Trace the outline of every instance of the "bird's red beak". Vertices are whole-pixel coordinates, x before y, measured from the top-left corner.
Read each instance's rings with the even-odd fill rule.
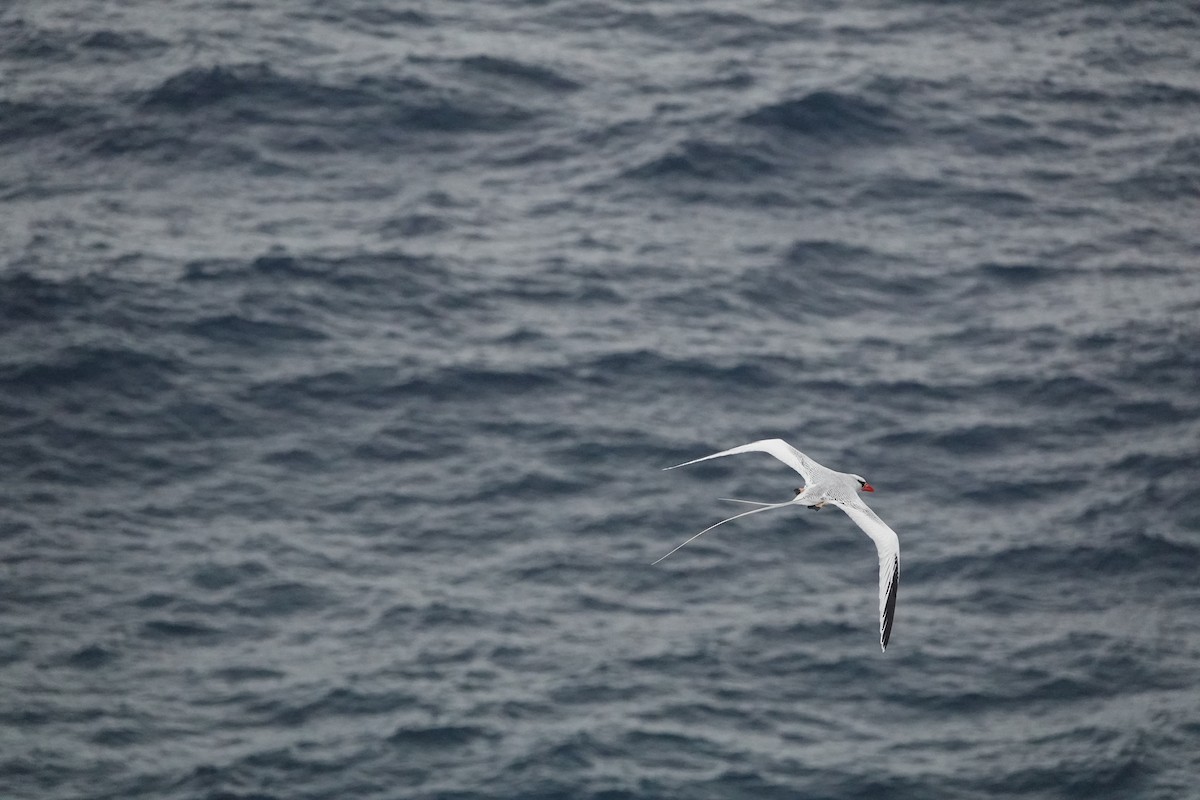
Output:
[[[862,491],[867,492],[875,492],[874,488],[868,483],[864,483],[862,487]]]

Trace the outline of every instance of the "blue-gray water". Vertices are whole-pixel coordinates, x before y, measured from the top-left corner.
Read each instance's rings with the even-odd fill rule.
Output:
[[[1186,3],[874,3],[706,0],[387,3],[382,0],[120,3],[17,0],[0,8],[0,796],[17,799],[454,798],[1198,798],[1200,790],[1200,176],[1200,8]],[[870,503],[900,534],[904,568],[892,645],[879,653],[874,547],[842,513],[784,510],[729,523],[654,567],[648,562],[734,509],[718,497],[787,500],[799,479],[769,457],[750,455],[667,473],[659,468],[768,435],[783,437],[830,467],[863,474],[878,488]]]

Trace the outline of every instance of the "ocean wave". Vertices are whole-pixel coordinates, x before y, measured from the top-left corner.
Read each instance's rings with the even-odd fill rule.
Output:
[[[1002,283],[1019,286],[1025,286],[1063,276],[1065,271],[1059,268],[1046,265],[1023,263],[1009,263],[987,262],[977,266],[981,273],[989,278],[993,278]]]
[[[144,743],[150,737],[144,730],[131,727],[116,727],[108,726],[95,732],[88,738],[91,743],[102,747],[119,748],[127,747]]]
[[[72,45],[76,37],[66,30],[41,27],[20,18],[0,21],[0,56],[11,59],[36,61],[44,63],[67,60],[71,56]]]
[[[190,333],[212,341],[221,343],[256,347],[273,342],[309,342],[326,340],[329,336],[314,327],[275,321],[255,319],[235,314],[225,314],[213,317],[209,317],[189,324],[187,329]]]
[[[923,565],[922,569],[935,570],[940,574],[971,582],[985,582],[990,575],[1003,574],[1039,575],[1055,581],[1085,582],[1103,576],[1108,580],[1117,576],[1153,573],[1161,579],[1186,580],[1188,565],[1200,562],[1200,547],[1144,532],[1125,530],[1096,543],[1080,544],[1070,542],[1029,544],[978,555],[945,558]]]
[[[671,152],[626,171],[624,177],[650,181],[688,179],[735,182],[748,180],[771,173],[774,168],[772,164],[756,154],[756,148],[741,147],[700,140],[689,140],[673,148]]]
[[[1175,139],[1151,165],[1140,168],[1131,174],[1111,182],[1110,186],[1122,196],[1134,200],[1164,200],[1173,202],[1200,196],[1200,136],[1186,135]]]
[[[89,644],[75,651],[68,656],[65,661],[68,665],[74,668],[89,670],[98,669],[109,665],[119,656],[114,650],[97,644]]]
[[[0,276],[0,330],[11,330],[30,322],[50,322],[67,318],[74,312],[96,306],[109,297],[114,284],[99,276],[55,280],[23,270],[17,270]]]
[[[741,122],[754,127],[808,137],[832,143],[856,144],[885,142],[899,138],[902,129],[887,107],[871,102],[860,96],[831,90],[817,90],[798,98],[765,105],[741,118]]]
[[[381,365],[336,370],[257,383],[241,393],[246,401],[263,408],[289,408],[300,398],[360,409],[377,409],[394,407],[404,399],[421,398],[433,400],[488,396],[496,397],[527,394],[546,389],[555,383],[555,377],[548,372],[528,368],[511,370],[466,366],[449,367],[414,373],[398,370],[394,365]]]
[[[1051,373],[1042,375],[1012,375],[985,381],[975,385],[962,388],[964,395],[984,396],[991,395],[1010,398],[1014,401],[1033,407],[1053,407],[1057,405],[1068,404],[1107,408],[1117,396],[1112,386],[1100,377],[1083,374]],[[1004,331],[984,332],[971,329],[954,336],[961,341],[973,341],[986,342],[992,334],[1010,339],[1012,333]],[[980,338],[975,339],[976,332]]]
[[[327,108],[355,107],[367,104],[373,99],[368,92],[324,85],[319,82],[281,75],[266,63],[219,65],[207,68],[193,67],[173,75],[145,93],[141,102],[144,108],[187,112],[213,105],[246,98],[253,104],[279,104],[299,107],[312,106]]]
[[[131,153],[152,154],[175,161],[201,162],[214,167],[232,166],[249,161],[281,171],[296,167],[295,160],[325,154],[405,144],[409,138],[435,133],[505,131],[532,120],[539,112],[523,89],[539,79],[550,87],[554,78],[530,66],[517,84],[502,92],[486,85],[484,68],[464,70],[473,80],[406,75],[352,75],[334,83],[317,77],[283,72],[267,62],[218,64],[181,70],[138,94],[131,114],[119,109],[93,113],[95,119],[76,134],[93,154],[116,157]],[[517,62],[498,62],[492,65],[511,78],[521,71]],[[27,127],[48,124],[29,109]],[[198,128],[188,120],[203,113],[207,125]],[[231,131],[240,131],[246,135],[233,139]]]
[[[1108,755],[1079,758],[1067,757],[1047,766],[1019,768],[1006,773],[991,789],[1004,792],[1045,793],[1058,797],[1086,800],[1105,795],[1114,796],[1124,794],[1137,795],[1156,771],[1143,754],[1129,753],[1115,757]],[[1064,780],[1064,774],[1072,776]]]
[[[169,47],[169,43],[162,39],[150,35],[143,31],[129,30],[100,29],[82,35],[78,40],[79,46],[92,54],[98,53],[108,58],[125,59],[143,58],[155,51],[163,50]]]
[[[651,349],[638,349],[622,352],[600,354],[573,368],[575,374],[590,383],[606,384],[611,383],[618,384],[639,376],[661,378],[665,376],[689,382],[700,381],[713,381],[746,389],[760,388],[776,384],[780,378],[773,371],[752,360],[729,357],[714,359],[708,358],[671,356]]]
[[[790,319],[806,313],[832,317],[885,308],[892,310],[904,303],[917,301],[928,302],[931,293],[940,287],[939,279],[925,274],[917,266],[885,253],[870,248],[837,241],[813,239],[793,242],[777,262],[747,269],[734,291],[753,308]]]
[[[222,640],[221,629],[200,621],[181,619],[153,619],[142,624],[141,631],[143,636],[151,639],[172,640],[182,640],[192,642],[200,642],[212,645],[218,644]]]
[[[397,728],[386,740],[391,744],[419,750],[431,749],[442,751],[448,748],[456,748],[497,739],[501,736],[494,731],[480,726],[460,725],[435,725],[433,726],[413,726]]]
[[[184,264],[181,277],[182,282],[221,282],[233,284],[266,283],[284,283],[286,291],[294,291],[301,281],[316,282],[349,292],[393,290],[401,299],[416,294],[426,298],[433,290],[445,287],[439,278],[438,265],[430,259],[395,250],[357,253],[335,257],[294,255],[282,249],[272,249],[248,261],[223,259],[193,260]]]
[[[252,683],[262,681],[277,681],[285,677],[286,673],[282,671],[268,668],[249,666],[234,666],[222,667],[212,671],[210,676],[228,684]]]
[[[1124,104],[1135,106],[1165,106],[1173,109],[1182,106],[1200,106],[1200,89],[1175,83],[1151,81],[1136,81],[1123,89],[1119,97]]]
[[[143,31],[102,28],[94,30],[81,30],[73,26],[61,28],[39,26],[22,19],[0,22],[0,57],[37,61],[43,63],[97,60],[125,60],[145,57],[168,46],[167,42]]]
[[[377,624],[378,628],[384,631],[417,631],[437,627],[469,629],[476,629],[493,625],[500,621],[495,613],[480,607],[440,602],[434,602],[421,606],[403,604],[390,607],[380,615]]]
[[[548,67],[507,58],[485,55],[477,55],[461,59],[460,64],[467,71],[512,82],[518,86],[524,86],[556,92],[571,92],[582,88],[581,84]]]
[[[334,603],[334,596],[330,590],[316,585],[295,581],[279,581],[262,584],[247,585],[236,589],[222,605],[222,609],[239,618],[250,618],[257,619],[269,617],[288,616],[300,613],[317,613]]]
[[[930,445],[959,456],[971,454],[995,453],[1028,446],[1029,431],[1025,425],[983,423],[954,428],[940,433],[932,433],[928,440]]]
[[[396,33],[395,26],[402,28],[415,27],[427,28],[437,25],[438,17],[409,8],[391,8],[372,3],[362,4],[358,3],[346,4],[339,3],[294,12],[297,19],[328,24],[346,23],[353,29],[369,33],[375,37],[390,38]]]
[[[213,591],[229,588],[250,580],[255,580],[268,573],[268,568],[261,563],[254,561],[244,561],[232,564],[212,563],[200,565],[193,570],[190,579],[192,585],[204,591]]]
[[[262,717],[259,724],[289,727],[308,724],[324,718],[350,718],[393,714],[397,711],[420,708],[419,698],[403,690],[365,691],[342,687],[322,691],[320,698],[301,703],[280,700],[255,708],[256,715]]]
[[[0,146],[35,138],[54,135],[95,121],[96,116],[86,108],[72,105],[49,105],[37,102],[0,100]]]
[[[154,396],[171,387],[180,370],[178,364],[167,358],[128,347],[80,346],[63,347],[49,359],[30,362],[26,361],[0,368],[0,383],[13,391],[45,393],[50,392],[102,391],[113,396],[135,398]]]

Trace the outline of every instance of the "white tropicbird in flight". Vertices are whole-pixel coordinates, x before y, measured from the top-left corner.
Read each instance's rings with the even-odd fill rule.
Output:
[[[767,452],[803,476],[805,486],[796,489],[796,496],[790,501],[773,504],[742,500],[733,501],[759,506],[721,521],[696,534],[654,562],[658,563],[701,535],[729,521],[764,511],[799,504],[817,511],[829,502],[842,509],[876,544],[879,563],[880,650],[886,650],[892,629],[899,582],[899,544],[897,534],[875,514],[858,496],[858,492],[873,492],[874,488],[861,476],[829,470],[780,439],[765,439],[736,447],[667,468],[673,469],[720,457],[749,452]]]

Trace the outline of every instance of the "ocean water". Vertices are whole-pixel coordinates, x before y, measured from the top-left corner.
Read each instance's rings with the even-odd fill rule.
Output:
[[[763,0],[84,2],[15,0],[0,11],[0,797],[17,799],[584,798],[1200,798],[1200,126],[1200,9],[1193,3],[919,3]],[[660,468],[759,438],[777,437],[876,486],[871,505],[899,534],[904,563],[892,644],[879,653],[874,547],[843,513],[784,510],[725,524],[655,567],[651,560],[736,509],[718,498],[788,499],[799,478],[766,455],[745,455],[667,473]]]

